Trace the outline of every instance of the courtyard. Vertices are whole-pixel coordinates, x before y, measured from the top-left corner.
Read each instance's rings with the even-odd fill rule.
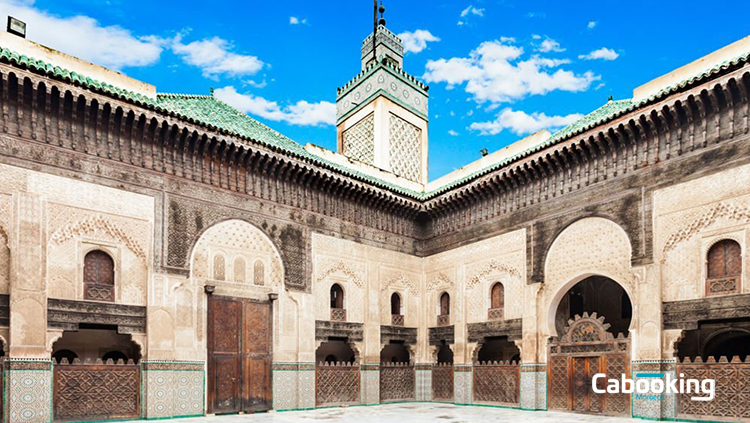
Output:
[[[276,412],[238,415],[224,415],[205,417],[176,419],[182,423],[230,423],[253,422],[263,423],[267,422],[284,423],[311,422],[354,422],[362,423],[385,422],[397,422],[401,423],[416,422],[439,421],[448,423],[469,422],[503,421],[513,422],[522,420],[526,423],[549,422],[562,423],[585,422],[617,423],[634,422],[638,420],[625,417],[617,417],[559,412],[527,411],[508,408],[475,406],[461,406],[437,403],[401,403],[372,406],[363,406],[327,408],[303,411]]]

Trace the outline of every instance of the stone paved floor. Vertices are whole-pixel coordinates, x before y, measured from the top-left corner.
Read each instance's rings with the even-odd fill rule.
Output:
[[[492,407],[458,406],[447,404],[425,403],[405,403],[374,406],[362,406],[343,408],[332,408],[304,411],[275,412],[246,415],[230,415],[170,420],[176,423],[262,423],[270,422],[279,423],[351,422],[362,423],[386,422],[391,423],[432,422],[443,422],[448,423],[500,421],[530,423],[576,423],[580,422],[603,423],[637,423],[641,421],[637,419],[600,416],[557,412],[527,411]]]

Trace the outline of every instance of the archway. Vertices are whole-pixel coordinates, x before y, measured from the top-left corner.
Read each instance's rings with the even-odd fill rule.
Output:
[[[405,345],[403,341],[391,341],[381,349],[380,358],[381,365],[380,372],[380,402],[415,400],[415,371],[412,361],[411,353]]]
[[[316,350],[316,406],[350,405],[360,403],[360,369],[357,361],[358,357],[347,338],[337,338],[331,337],[326,341],[321,343]]]
[[[207,407],[209,413],[225,413],[265,411],[271,409],[271,373],[273,334],[273,304],[269,293],[279,293],[283,282],[284,271],[280,254],[271,240],[258,228],[242,220],[233,219],[218,223],[205,230],[196,243],[191,256],[191,276],[194,286],[179,288],[185,290],[187,300],[182,304],[184,316],[192,316],[207,310],[206,325],[192,324],[193,318],[176,319],[174,331],[184,337],[194,330],[196,339],[207,344]],[[170,333],[169,328],[164,328],[165,334]]]
[[[609,331],[614,335],[622,333],[627,337],[633,316],[633,307],[629,296],[623,287],[615,281],[605,276],[594,275],[585,278],[568,289],[557,304],[554,315],[554,326],[558,337],[563,334],[569,320],[573,320],[576,315],[582,316],[585,311],[590,314],[595,313],[599,316],[603,316],[610,327]]]
[[[731,361],[736,357],[742,362],[750,357],[750,319],[738,319],[729,321],[725,320],[698,322],[698,329],[685,331],[681,340],[677,343],[675,353],[681,362],[687,359],[694,362],[699,359],[705,362],[711,358],[716,361],[720,361],[724,357],[727,361]]]
[[[454,394],[454,370],[453,366],[454,354],[448,343],[443,340],[435,353],[436,362],[433,366],[432,371],[432,388],[433,400],[453,402]]]
[[[520,398],[520,367],[519,362],[520,352],[515,343],[509,340],[507,336],[499,336],[495,337],[485,337],[477,348],[473,372],[473,378],[474,384],[473,389],[475,402],[515,406],[519,404]]]
[[[53,373],[53,418],[57,421],[111,420],[118,418],[140,418],[141,387],[140,368],[137,364],[141,356],[140,348],[129,335],[117,333],[116,328],[100,325],[88,325],[81,323],[78,331],[64,331],[62,337],[53,344],[51,356],[54,362]]]
[[[548,361],[549,382],[548,389],[548,407],[552,409],[625,416],[629,411],[630,399],[628,394],[594,393],[592,387],[593,375],[603,373],[609,378],[621,378],[623,374],[628,376],[629,360],[629,330],[633,316],[633,307],[630,297],[622,286],[610,278],[599,275],[592,275],[581,280],[562,292],[558,302],[551,304],[550,314],[554,316],[554,328],[557,336],[552,338],[549,344]]]

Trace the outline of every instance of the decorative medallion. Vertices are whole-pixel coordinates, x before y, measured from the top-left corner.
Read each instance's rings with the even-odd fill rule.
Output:
[[[409,98],[409,94],[408,90],[404,90],[403,92],[403,96],[406,100],[407,99]]]
[[[390,87],[392,91],[396,91],[397,89],[397,84],[394,82],[393,81],[390,85]]]
[[[371,91],[372,87],[371,83],[368,83],[365,88],[368,93]]]

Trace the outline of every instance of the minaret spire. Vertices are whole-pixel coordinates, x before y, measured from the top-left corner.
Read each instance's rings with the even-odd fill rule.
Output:
[[[377,34],[378,22],[377,24],[378,16],[378,7],[377,0],[373,0],[374,4],[374,16],[373,21],[374,27],[372,40],[373,46],[373,63],[375,63],[377,58],[376,53],[376,44]],[[382,3],[381,6],[382,8]]]

